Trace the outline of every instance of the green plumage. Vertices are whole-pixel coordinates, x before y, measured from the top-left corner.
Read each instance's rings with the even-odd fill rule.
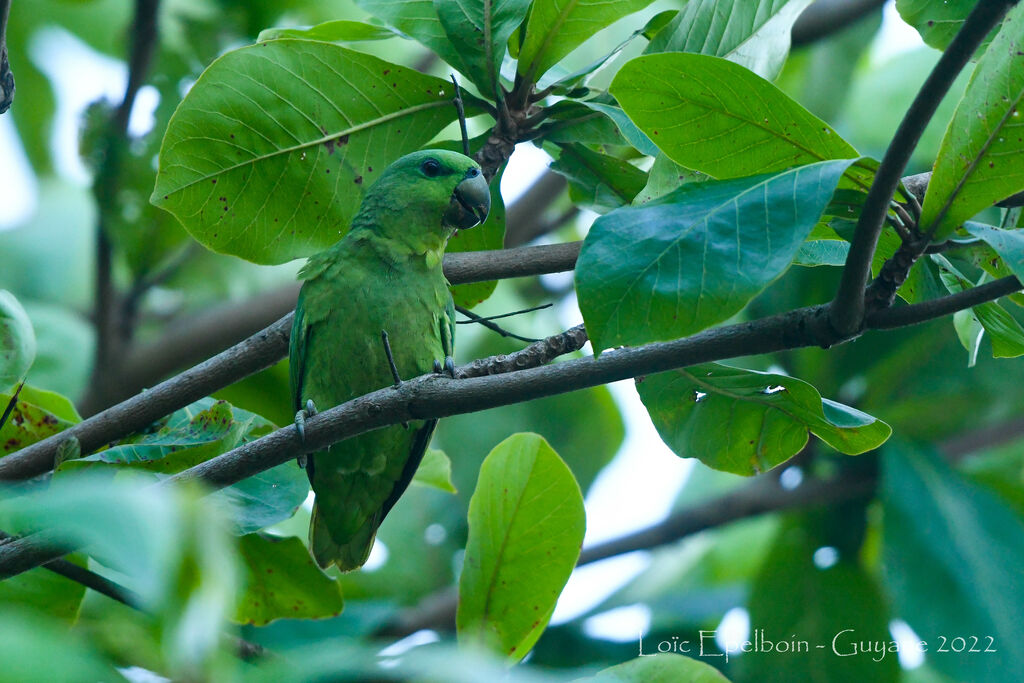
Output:
[[[455,152],[432,150],[407,155],[388,167],[367,194],[348,234],[333,247],[311,258],[299,275],[305,281],[299,296],[291,337],[290,356],[292,398],[297,411],[310,399],[322,410],[394,383],[380,335],[387,331],[396,367],[404,379],[430,372],[435,362],[453,354],[455,309],[441,267],[444,245],[454,229],[471,227],[484,218],[489,200],[487,186],[475,162]],[[310,547],[320,567],[336,564],[343,572],[363,566],[369,554],[378,527],[411,480],[437,421],[431,420],[373,430],[308,456],[307,470],[316,497],[310,531]]]

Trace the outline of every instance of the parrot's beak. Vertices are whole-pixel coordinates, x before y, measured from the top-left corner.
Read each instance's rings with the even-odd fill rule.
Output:
[[[490,206],[490,191],[486,180],[480,170],[474,167],[467,171],[465,178],[456,186],[448,209],[445,214],[445,222],[455,228],[462,230],[470,228],[484,222],[488,214]]]

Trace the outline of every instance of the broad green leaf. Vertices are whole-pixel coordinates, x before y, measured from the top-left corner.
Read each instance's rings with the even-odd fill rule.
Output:
[[[310,485],[305,471],[293,462],[287,462],[242,480],[211,495],[211,500],[224,501],[227,506],[227,514],[232,524],[232,531],[237,535],[246,534],[265,528],[292,517],[308,496]],[[244,440],[257,438],[256,434],[250,433]]]
[[[920,222],[923,231],[934,233],[935,240],[945,238],[976,213],[1024,188],[1024,126],[1020,110],[1024,96],[1024,5],[1017,5],[1005,18],[1002,28],[978,64],[942,141],[925,197]]]
[[[0,390],[4,390],[24,379],[35,358],[37,346],[33,328],[26,311],[10,291],[0,289]]]
[[[402,33],[411,37],[430,49],[453,67],[463,73],[468,73],[465,61],[456,46],[448,36],[438,14],[435,0],[355,0],[355,4],[371,14],[379,18]]]
[[[801,245],[794,258],[793,265],[812,266],[844,266],[849,249],[849,243],[839,240],[822,239],[824,240],[810,240]]]
[[[991,336],[993,357],[1000,358],[1013,358],[1024,355],[1024,327],[996,302],[987,302],[973,308],[975,314],[982,325]]]
[[[663,196],[685,184],[705,181],[710,177],[705,174],[684,168],[673,161],[660,150],[656,155],[648,174],[647,183],[644,188],[634,199],[633,205],[645,204]]]
[[[637,390],[663,440],[679,457],[692,457],[715,469],[747,476],[767,471],[798,453],[808,441],[808,431],[841,453],[856,455],[878,447],[890,436],[892,430],[887,424],[861,411],[823,398],[810,383],[784,375],[760,372],[711,363],[651,375],[636,381]]]
[[[1004,230],[974,222],[968,222],[965,226],[968,233],[983,240],[993,248],[1011,272],[1024,282],[1024,230]]]
[[[740,66],[724,59],[695,54],[667,53],[641,56],[625,63],[614,79],[609,89],[630,118],[667,155],[681,166],[724,179],[782,170],[794,166],[830,159],[846,159],[858,156],[857,151],[824,122],[811,114],[772,84]]]
[[[526,80],[534,82],[550,68],[599,30],[609,25],[620,18],[637,11],[651,4],[652,0],[622,0],[612,3],[602,0],[534,0],[525,28],[525,37],[518,56],[518,71]]]
[[[749,640],[762,639],[762,648],[745,653],[733,648],[729,655],[741,654],[734,662],[736,674],[742,680],[770,683],[788,683],[796,681],[826,681],[840,683],[895,683],[902,680],[897,653],[886,651],[882,657],[867,644],[878,643],[886,647],[893,639],[888,630],[889,611],[876,580],[859,566],[856,555],[846,555],[840,548],[838,561],[830,567],[820,569],[814,562],[815,551],[825,545],[832,545],[829,534],[816,530],[815,518],[800,517],[788,519],[776,536],[774,545],[752,586],[747,605],[752,629],[756,628]],[[767,650],[768,642],[795,641],[802,649],[785,653]],[[851,520],[844,520],[848,529]]]
[[[261,31],[257,39],[259,43],[282,38],[290,38],[340,43],[387,39],[396,37],[396,33],[389,28],[356,21],[344,20],[335,20],[326,22],[306,28],[271,28]]]
[[[576,286],[580,307],[596,352],[621,344],[633,345],[678,338],[706,328],[733,315],[789,267],[795,255],[827,205],[838,182],[853,160],[838,160],[804,166],[775,174],[730,180],[688,184],[660,198],[637,207],[624,207],[597,219],[587,235],[576,268]]]
[[[582,495],[570,470],[541,436],[523,432],[510,437],[497,446],[484,461],[469,510],[469,532],[464,565],[459,584],[459,602],[456,620],[459,642],[482,644],[517,661],[527,654],[546,627],[559,596],[576,563],[584,536],[585,518]]]
[[[653,38],[646,52],[688,52],[726,58],[769,80],[777,76],[788,54],[792,26],[803,10],[810,4],[811,0],[693,0],[687,4],[669,24]]]
[[[0,456],[11,453],[66,429],[81,419],[68,399],[58,394],[25,385],[18,395],[18,399],[6,422],[0,429]],[[0,394],[0,415],[7,407],[14,394],[15,386]]]
[[[235,50],[220,57],[204,72],[174,113],[164,138],[153,203],[173,213],[196,239],[211,249],[261,263],[278,263],[310,254],[334,243],[345,233],[365,191],[389,163],[426,143],[456,115],[444,92],[450,83],[332,44],[305,40],[281,39]]]
[[[557,160],[551,164],[551,169],[565,176],[569,182],[570,197],[575,204],[600,212],[629,205],[647,183],[647,174],[626,161],[594,151],[578,143],[559,144],[559,155]]]
[[[4,580],[0,584],[0,604],[3,610],[11,609],[16,604],[46,614],[69,624],[75,623],[86,587],[45,568],[40,567]],[[27,531],[13,526],[8,519],[2,519],[0,528],[9,533],[23,533]],[[78,565],[85,565],[84,558],[76,554],[65,558]]]
[[[881,498],[884,508],[883,574],[896,615],[908,622],[921,639],[929,643],[928,661],[932,666],[958,680],[1015,681],[1024,663],[1024,651],[1012,645],[1024,637],[1024,624],[1019,617],[1020,596],[1024,595],[1024,525],[1019,517],[991,492],[951,470],[938,453],[922,447],[898,443],[884,450]],[[983,651],[989,644],[988,637],[992,638],[994,653],[971,654],[937,651],[943,638],[965,637],[977,635]]]
[[[530,0],[434,0],[434,8],[452,47],[461,57],[461,67],[466,76],[480,87],[482,93],[488,97],[499,95],[499,81],[498,76],[509,38],[525,18],[530,5]]]
[[[614,105],[591,101],[582,101],[578,103],[592,110],[603,114],[613,121],[625,139],[636,149],[642,153],[651,156],[658,155],[658,149],[654,144],[630,119],[620,107]]]
[[[413,478],[412,483],[430,487],[453,494],[458,493],[451,479],[451,461],[444,452],[433,448],[428,448]]]
[[[728,679],[718,670],[706,663],[679,654],[663,653],[648,657],[639,657],[605,669],[591,677],[576,679],[580,683],[610,683],[614,681],[622,683],[674,683],[682,681],[689,683],[728,683]]]
[[[938,2],[931,0],[896,0],[895,6],[903,21],[916,29],[926,44],[938,50],[945,50],[963,24],[970,12],[977,4],[979,0],[945,0]],[[979,53],[984,51],[998,30],[994,28],[978,49]]]
[[[284,618],[301,619],[317,619],[338,616],[344,605],[340,584],[319,570],[301,540],[295,537],[282,538],[261,534],[246,534],[239,538],[239,551],[244,567],[243,575],[245,590],[238,601],[233,618],[235,622],[263,626],[275,620]]]

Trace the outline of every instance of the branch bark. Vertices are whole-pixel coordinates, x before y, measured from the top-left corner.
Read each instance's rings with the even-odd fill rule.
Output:
[[[1016,0],[994,0],[977,4],[923,85],[904,117],[886,152],[875,176],[859,218],[838,289],[829,312],[829,319],[836,332],[843,336],[857,333],[863,327],[865,318],[865,291],[870,273],[871,261],[892,199],[900,181],[900,177],[926,126],[953,82],[986,36]]]

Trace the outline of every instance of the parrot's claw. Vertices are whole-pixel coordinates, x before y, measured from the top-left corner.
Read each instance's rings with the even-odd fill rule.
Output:
[[[317,410],[312,399],[308,399],[304,409],[297,412],[294,419],[297,433],[301,443],[305,444],[305,420],[317,414]],[[306,466],[306,455],[304,454],[297,457],[297,461],[300,467],[304,469]]]
[[[442,374],[442,369],[441,362],[435,358],[433,364],[433,370],[434,374]]]
[[[451,379],[455,379],[455,368],[454,359],[450,356],[446,356],[444,363],[445,372]]]

